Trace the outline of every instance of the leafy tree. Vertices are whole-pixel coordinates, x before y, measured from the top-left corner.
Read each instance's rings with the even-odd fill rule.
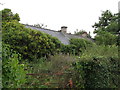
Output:
[[[99,31],[98,35],[95,37],[95,40],[98,45],[116,45],[117,43],[117,36],[113,34],[112,34],[109,32],[103,31]]]
[[[20,21],[20,18],[18,13],[17,13],[13,15],[12,19],[15,20]]]
[[[93,27],[97,29],[97,28],[102,27],[108,26],[111,20],[112,20],[113,14],[108,10],[104,11],[103,10],[101,17],[99,17],[99,22],[94,24]]]
[[[96,43],[100,45],[101,44],[110,45],[117,44],[118,40],[117,41],[118,37],[117,36],[119,32],[118,25],[118,18],[119,20],[118,14],[112,14],[109,10],[105,10],[107,11],[102,12],[102,14],[100,18],[99,17],[99,22],[94,24],[93,26],[95,29],[94,33],[98,33],[97,34],[95,37]]]
[[[118,14],[113,14],[108,10],[104,11],[103,10],[101,17],[99,17],[99,22],[94,24],[93,27],[94,28],[95,28],[94,34],[95,33],[96,33],[100,31],[100,30],[110,32],[115,34],[118,33]]]
[[[15,13],[17,14],[13,14],[11,10],[12,9],[5,9],[1,11],[2,13],[2,19],[3,23],[4,21],[8,22],[12,20],[15,20],[20,21],[20,19],[19,14]]]

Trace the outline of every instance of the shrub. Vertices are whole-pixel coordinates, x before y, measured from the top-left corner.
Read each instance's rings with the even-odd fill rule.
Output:
[[[26,28],[25,27],[25,26],[19,23],[20,19],[18,14],[13,14],[11,10],[9,9],[5,9],[1,11],[0,12],[3,18],[2,27],[3,33],[2,31],[3,38],[3,42],[10,45],[12,48],[14,50],[20,53],[21,54],[23,59],[25,59],[34,60],[39,58],[44,57],[51,55],[54,55],[55,53],[60,51],[60,44],[61,44],[59,40],[58,39],[47,34],[43,33],[39,31]]]
[[[59,40],[53,37],[52,37],[49,35],[36,30],[29,29],[24,27],[25,26],[21,24],[17,21],[13,21],[9,22],[5,22],[5,24],[3,24],[3,41],[7,44],[11,45],[11,46],[13,49],[21,54],[23,59],[27,59],[32,60],[40,58],[46,56],[56,54],[54,53],[58,52],[60,45],[61,44]]]
[[[109,32],[101,31],[100,30],[98,34],[95,38],[95,40],[96,44],[101,45],[116,45],[117,43],[117,36]]]
[[[82,54],[84,50],[86,50],[87,47],[90,47],[94,44],[92,43],[94,42],[83,39],[72,38],[70,41],[70,45],[75,47],[73,49],[75,50],[75,54],[78,55]],[[68,47],[68,49],[69,49],[69,48]]]
[[[94,44],[92,43],[94,42],[83,39],[72,38],[71,40],[70,38],[70,45],[61,45],[61,52],[64,54],[68,54],[77,55],[81,55],[82,54],[84,50],[86,50],[87,47],[90,47]]]
[[[2,21],[4,21],[8,22],[14,20],[20,21],[20,19],[19,14],[15,13],[17,14],[13,14],[11,10],[12,9],[9,9],[5,8],[4,10],[0,11],[0,13],[2,13],[1,17],[2,15]]]
[[[1,40],[0,41],[0,87],[2,87],[2,44]],[[1,39],[1,33],[0,34],[0,39]]]
[[[118,88],[118,80],[120,79],[119,76],[119,71],[120,73],[119,69],[118,64],[119,61],[117,47],[115,46],[103,46],[105,47],[101,46],[96,46],[90,49],[87,49],[81,57],[80,60],[73,64],[74,68],[77,73],[76,76],[78,79],[76,80],[78,88],[79,87],[84,86],[84,88]]]
[[[75,50],[76,48],[76,46],[74,45],[61,45],[61,52],[64,54],[69,54],[76,55],[78,53],[74,51],[77,51]]]
[[[3,88],[20,88],[22,84],[24,84],[26,81],[26,71],[24,71],[24,64],[19,64],[19,60],[21,60],[20,55],[15,52],[11,49],[10,49],[9,45],[3,44],[3,48],[1,49],[3,49],[2,56],[2,82]]]

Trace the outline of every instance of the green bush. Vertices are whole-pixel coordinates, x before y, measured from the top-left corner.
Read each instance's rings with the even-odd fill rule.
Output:
[[[0,41],[0,89],[2,86],[2,44],[1,40]],[[1,39],[1,33],[0,34],[0,39]]]
[[[19,14],[15,13],[17,14],[13,14],[11,10],[12,9],[9,9],[5,8],[4,10],[0,11],[0,13],[2,13],[1,17],[2,15],[2,19],[3,23],[4,21],[8,22],[14,20],[20,21],[20,19]]]
[[[117,48],[116,46],[103,46],[105,47],[101,46],[95,46],[95,47],[87,49],[84,53],[80,58],[80,60],[73,64],[74,68],[77,73],[76,75],[77,79],[76,78],[77,85],[75,86],[79,87],[83,86],[85,88],[118,88],[118,80],[120,80],[119,75],[119,68],[118,66],[119,60]]]
[[[83,53],[84,49],[85,51],[87,47],[91,47],[94,43],[91,41],[90,41],[83,39],[72,38],[70,41],[70,45],[74,47],[73,48],[75,51],[75,55],[79,55]],[[68,49],[69,51],[69,48]]]
[[[25,28],[24,25],[20,24],[19,22],[14,20],[15,21],[8,22],[4,22],[3,27],[3,42],[10,45],[13,49],[21,54],[23,59],[27,59],[31,60],[39,58],[50,55],[52,55],[59,51],[60,45],[61,44],[59,40],[56,38],[49,35],[36,30],[28,29],[30,28]]]
[[[75,50],[76,48],[76,46],[74,45],[61,45],[61,52],[64,54],[71,54],[76,55],[78,53],[74,51],[77,51]]]
[[[61,52],[65,54],[79,55],[81,55],[82,54],[84,50],[86,50],[87,47],[90,47],[94,44],[92,43],[94,42],[83,39],[72,38],[71,40],[70,38],[70,45],[61,45]]]
[[[10,49],[9,45],[3,44],[3,48],[1,49],[3,49],[2,56],[2,82],[3,88],[20,88],[22,84],[24,84],[26,81],[26,71],[24,71],[24,64],[19,64],[20,59],[21,61],[20,54],[18,54],[11,49]]]
[[[96,44],[101,45],[116,45],[117,43],[117,36],[109,32],[103,31],[99,31],[98,35],[96,37],[95,35],[95,40]]]
[[[21,54],[23,59],[25,59],[34,60],[39,58],[44,57],[51,55],[53,55],[58,52],[60,51],[60,46],[61,42],[56,38],[49,35],[41,32],[37,30],[33,30],[31,29],[25,28],[25,26],[19,23],[20,19],[18,14],[13,14],[11,10],[9,9],[5,9],[1,11],[0,12],[1,14],[2,12],[2,20],[3,18],[2,27],[2,31],[3,41],[5,44],[9,44],[12,48],[14,50],[20,53]]]

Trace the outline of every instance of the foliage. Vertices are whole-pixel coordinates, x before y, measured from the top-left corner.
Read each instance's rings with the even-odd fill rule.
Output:
[[[0,60],[0,88],[2,88],[2,60]]]
[[[0,88],[2,88],[2,47],[1,36],[1,32],[0,34]]]
[[[64,54],[70,54],[74,55],[78,53],[75,53],[75,50],[76,46],[74,45],[61,45],[61,52]]]
[[[0,10],[0,35],[2,31],[2,12]]]
[[[20,54],[18,54],[11,49],[10,49],[9,45],[3,44],[2,61],[3,61],[2,64],[2,79],[3,83],[2,81],[3,88],[20,88],[22,84],[24,84],[26,81],[26,71],[24,71],[24,64],[19,64],[19,60],[21,60]]]
[[[53,54],[55,54],[60,46],[60,41],[57,39],[53,37],[52,37],[49,35],[36,30],[29,29],[24,27],[25,26],[21,24],[17,21],[14,21],[14,20],[10,22],[4,22],[3,27],[3,42],[5,42],[7,44],[11,45],[12,48],[20,53],[24,59],[34,59],[46,56]]]
[[[19,23],[20,18],[18,14],[13,14],[10,9],[5,9],[1,11],[0,10],[0,14],[2,12],[3,13],[2,18],[3,16],[2,29],[3,29],[2,33],[3,39],[2,38],[3,44],[3,56],[2,54],[3,62],[3,87],[8,88],[16,88],[20,87],[35,88],[65,88],[63,87],[70,88],[68,83],[71,79],[73,82],[72,86],[74,87],[85,88],[116,88],[118,84],[119,76],[118,59],[119,61],[118,54],[118,46],[115,46],[117,41],[118,40],[116,35],[118,31],[117,26],[117,22],[118,18],[116,13],[113,15],[110,11],[103,12],[102,17],[101,16],[98,23],[97,23],[93,26],[96,30],[94,31],[98,34],[95,38],[97,44],[102,46],[97,46],[96,44],[91,41],[90,41],[83,39],[78,39],[74,38],[70,40],[70,45],[64,45],[56,38],[49,35],[36,30],[28,29],[30,28],[25,28],[25,26]],[[27,59],[31,61],[33,62],[29,62],[26,60],[25,64],[20,64],[23,60]],[[26,78],[26,72],[24,69],[24,65],[28,65],[26,69],[28,72]],[[43,25],[42,26],[38,24],[34,26],[38,27],[42,27]],[[59,55],[55,54],[59,52]],[[69,55],[73,55],[74,56],[69,56]],[[80,58],[75,58],[78,57]]]
[[[91,47],[86,47],[88,48],[84,51],[82,56],[80,57],[89,57],[87,56],[91,57],[98,56],[111,57],[118,57],[118,46],[114,45],[104,46],[106,45],[93,45],[92,49]],[[92,52],[92,53],[91,54],[91,52]]]
[[[112,21],[106,28],[105,30],[108,32],[111,32],[113,34],[118,34],[118,30],[119,32],[118,27],[118,21]]]
[[[47,26],[48,25],[40,24],[34,24],[35,27],[42,28],[46,28]]]
[[[17,14],[13,14],[11,10],[12,9],[6,9],[8,8],[5,9],[1,11],[0,12],[2,12],[2,19],[3,23],[4,21],[8,22],[14,20],[20,21],[20,19],[19,14],[15,13]]]
[[[69,80],[71,77],[73,81],[74,79],[74,70],[71,70],[71,63],[75,61],[76,59],[75,57],[61,54],[57,54],[59,55],[50,56],[49,59],[43,58],[33,61],[35,62],[30,62],[28,65],[27,70],[28,68],[28,74],[27,81],[25,85],[23,85],[23,87],[28,88],[61,88],[68,87],[69,89],[69,86],[67,86]]]
[[[83,39],[72,38],[70,41],[70,45],[74,46],[74,48],[73,48],[75,51],[75,55],[77,55],[82,54],[84,50],[86,50],[87,47],[90,47],[94,44],[92,43],[94,42]]]
[[[78,29],[73,33],[76,35],[80,35],[84,33],[86,33],[86,31],[84,30],[78,31]]]
[[[118,31],[118,23],[117,23],[119,18],[118,15],[119,14],[111,14],[113,13],[108,10],[104,11],[103,11],[101,15],[101,17],[99,17],[99,22],[94,24],[93,26],[95,29],[94,33],[97,33],[99,30],[99,28],[103,28],[101,29],[108,32],[115,33],[115,35]]]
[[[118,21],[119,19],[118,14],[114,14],[108,10],[104,11],[103,11],[101,15],[101,17],[99,17],[99,22],[94,24],[93,26],[95,29],[94,33],[98,33],[97,34],[95,38],[97,44],[102,45],[100,44],[109,45],[117,44],[118,46],[118,37],[117,36],[119,32],[118,25]]]
[[[81,35],[85,33],[86,33],[88,38],[91,38],[90,33],[90,31],[88,35],[87,32],[84,30],[78,31],[78,29],[73,33],[76,35]]]
[[[101,15],[101,17],[99,17],[99,22],[94,24],[93,27],[96,28],[108,26],[111,20],[112,20],[113,14],[108,10],[104,11],[103,11]]]
[[[111,32],[102,31],[98,31],[100,32],[96,35],[98,36],[95,36],[95,40],[96,44],[101,45],[116,45],[117,43],[117,37],[119,37],[115,35],[110,33]]]
[[[80,60],[73,64],[75,71],[77,71],[78,74],[75,76],[78,77],[77,82],[77,86],[79,87],[84,86],[84,88],[117,88],[118,86],[118,80],[120,79],[119,76],[119,69],[118,64],[119,60],[117,48],[116,46],[95,46],[92,48],[88,48],[80,58]],[[81,82],[82,80],[82,84]]]
[[[3,10],[2,11],[2,15],[3,19],[2,26],[3,34],[2,32],[3,36],[3,42],[10,45],[13,49],[21,54],[23,59],[27,59],[32,60],[42,57],[44,57],[50,55],[54,55],[55,53],[60,51],[59,48],[60,48],[60,44],[61,44],[59,40],[58,39],[47,34],[43,33],[39,31],[26,28],[24,28],[26,27],[18,22],[20,19],[19,20],[19,15],[17,14],[13,14],[10,9],[5,9]]]

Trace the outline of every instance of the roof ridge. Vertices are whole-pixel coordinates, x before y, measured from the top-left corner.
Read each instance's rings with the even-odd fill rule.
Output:
[[[24,24],[22,25],[33,27],[41,29],[47,30],[55,32],[60,32],[58,31],[52,30],[50,29],[37,27],[33,25]]]

